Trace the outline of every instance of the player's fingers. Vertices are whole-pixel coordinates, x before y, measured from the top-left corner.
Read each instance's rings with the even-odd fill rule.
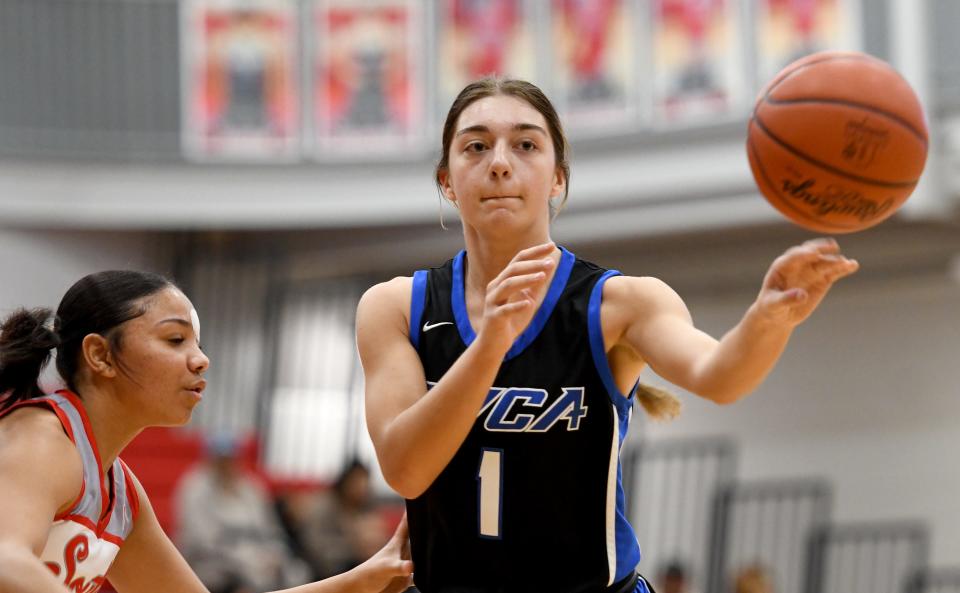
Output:
[[[507,315],[518,312],[533,306],[533,302],[532,299],[525,298],[523,299],[509,302],[498,306],[494,314],[497,315]]]
[[[802,244],[805,247],[810,248],[820,253],[827,254],[840,253],[840,248],[839,244],[835,239],[827,237],[828,238],[817,238],[806,241]]]
[[[816,261],[822,264],[832,264],[841,263],[849,260],[845,256],[838,254],[820,254]]]
[[[818,260],[822,255],[810,246],[796,246],[789,249],[776,259],[773,263],[771,268],[776,270],[783,271],[790,273],[794,270],[807,266]]]
[[[822,253],[812,246],[806,245],[791,248],[774,262],[773,269],[777,270],[784,278],[804,278],[811,279],[810,273],[814,272],[818,277],[822,277],[825,271],[831,268],[835,265],[850,261],[844,255],[829,253]]]
[[[815,257],[819,255],[827,256],[840,254],[840,247],[838,242],[832,238],[817,238],[806,241],[800,245],[792,247],[785,252],[785,256],[804,259]]]
[[[791,306],[802,303],[807,300],[809,294],[805,289],[799,288],[793,288],[776,294],[772,300],[775,305]]]
[[[546,272],[555,265],[552,259],[542,259],[530,260],[519,262],[513,262],[507,265],[495,279],[488,284],[488,291],[493,289],[507,278],[539,272]]]
[[[805,274],[809,272],[813,272],[820,276],[824,276],[830,274],[836,270],[840,270],[848,268],[852,260],[850,260],[840,255],[821,255],[817,258],[809,261],[801,269],[801,273]]]
[[[527,248],[518,252],[510,262],[515,262],[540,258],[544,257],[548,254],[552,253],[556,246],[554,242],[550,241],[545,243]]]
[[[405,540],[409,537],[409,531],[406,514],[405,512],[393,534],[392,539],[401,542]]]
[[[549,256],[556,247],[552,241],[520,251],[508,264],[487,286],[488,292],[507,277],[539,270],[547,271],[554,265],[554,261]]]
[[[850,259],[840,255],[820,255],[817,259],[812,261],[808,264],[810,268],[818,272],[825,273],[837,270],[857,269],[858,265],[855,260]]]
[[[412,564],[408,561],[394,563],[393,561],[382,566],[382,571],[381,577],[390,579],[385,588],[381,589],[381,593],[401,593],[407,590],[412,584]]]
[[[546,273],[541,271],[536,273],[510,277],[499,283],[500,284],[487,294],[488,300],[494,304],[500,304],[509,301],[518,292],[536,287],[544,283],[546,279]]]
[[[836,262],[825,268],[822,272],[827,280],[832,283],[840,279],[855,273],[859,268],[859,263],[855,260],[846,260],[841,262]]]

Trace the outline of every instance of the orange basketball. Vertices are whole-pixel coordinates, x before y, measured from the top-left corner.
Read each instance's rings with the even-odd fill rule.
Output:
[[[847,233],[872,227],[892,215],[913,192],[925,165],[928,147],[928,133],[922,106],[910,85],[888,63],[863,53],[828,51],[807,56],[787,66],[762,91],[749,122],[747,148],[751,170],[762,193],[771,204],[796,224],[816,232]]]

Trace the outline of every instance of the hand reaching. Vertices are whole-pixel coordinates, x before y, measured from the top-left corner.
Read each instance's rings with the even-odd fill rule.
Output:
[[[859,266],[857,262],[843,256],[836,241],[832,239],[814,239],[788,250],[774,261],[767,273],[756,304],[759,313],[772,322],[795,326],[805,320],[819,304],[830,288],[836,281],[855,272]]]
[[[364,593],[401,593],[409,588],[412,584],[413,563],[410,559],[410,553],[407,522],[405,514],[390,541],[373,556],[357,568],[362,576],[360,591]]]

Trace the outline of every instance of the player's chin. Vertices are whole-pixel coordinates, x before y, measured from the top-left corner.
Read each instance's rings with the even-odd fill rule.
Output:
[[[507,232],[529,226],[537,215],[520,203],[500,207],[487,209],[481,214],[485,225],[490,230],[494,232]]]
[[[201,400],[196,397],[187,397],[180,400],[177,405],[171,407],[168,411],[167,417],[162,425],[173,427],[182,426],[188,423],[191,419],[194,410]]]
[[[517,219],[525,215],[522,209],[514,206],[500,206],[502,207],[485,208],[480,214],[485,224],[492,226],[506,224],[514,224]]]
[[[161,420],[158,420],[149,424],[150,427],[154,427],[175,428],[185,426],[192,419],[192,410],[184,413],[173,415],[169,415]]]

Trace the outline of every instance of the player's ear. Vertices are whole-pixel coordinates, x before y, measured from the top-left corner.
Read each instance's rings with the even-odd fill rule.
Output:
[[[451,177],[448,169],[440,169],[437,173],[437,180],[444,196],[454,207],[458,207],[456,196],[451,183]]]
[[[565,193],[567,181],[566,180],[566,175],[562,168],[558,167],[555,170],[550,197],[553,198],[558,198],[564,195]]]
[[[81,352],[87,366],[95,373],[107,378],[114,378],[116,375],[116,369],[113,354],[109,343],[106,338],[98,334],[92,333],[84,337],[81,346]]]

